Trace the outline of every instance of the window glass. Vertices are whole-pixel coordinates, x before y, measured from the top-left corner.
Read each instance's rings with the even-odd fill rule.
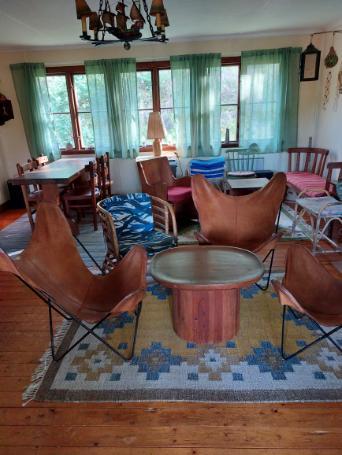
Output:
[[[147,132],[149,113],[153,111],[152,81],[152,75],[151,71],[137,71],[137,90],[138,100],[139,118],[140,140],[140,145],[143,146],[151,145],[153,140],[147,139]]]
[[[90,99],[86,75],[74,75],[73,77],[78,119],[81,137],[81,143],[84,148],[91,148],[95,147],[94,134],[91,111],[90,106]]]
[[[238,142],[238,109],[239,87],[239,65],[228,65],[226,66],[222,66],[221,71],[221,141],[225,143],[229,136],[229,142]]]
[[[59,148],[75,147],[71,119],[68,94],[65,75],[58,75],[56,76],[47,76],[47,82],[49,94],[50,107],[53,117],[53,123],[56,137],[58,142]]]

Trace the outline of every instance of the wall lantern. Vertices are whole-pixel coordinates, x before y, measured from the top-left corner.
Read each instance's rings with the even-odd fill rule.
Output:
[[[314,81],[319,79],[319,71],[320,63],[321,51],[316,48],[312,43],[312,35],[311,37],[311,42],[305,50],[301,55],[300,70],[300,81]]]

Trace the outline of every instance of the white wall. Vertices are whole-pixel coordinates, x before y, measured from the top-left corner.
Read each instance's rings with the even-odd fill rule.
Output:
[[[322,48],[320,75],[320,94],[314,140],[314,145],[330,150],[329,161],[342,161],[342,94],[337,94],[337,81],[338,73],[342,68],[342,34],[335,34],[334,47],[339,58],[337,65],[331,69],[325,68],[324,59],[328,53],[332,42],[332,35],[325,35],[322,41]],[[325,107],[323,105],[323,99],[326,85],[326,81],[329,71],[331,71],[330,95],[327,103]],[[335,28],[342,29],[342,23]]]
[[[219,52],[224,56],[237,56],[244,50],[298,46],[306,47],[308,43],[308,36],[281,36],[233,38],[227,39],[164,44],[151,43],[147,45],[134,44],[129,52],[125,51],[121,45],[109,46],[94,48],[87,44],[82,45],[78,48],[67,48],[22,52],[0,52],[0,91],[12,100],[15,119],[0,127],[0,204],[7,200],[6,180],[15,174],[16,162],[25,162],[29,154],[9,67],[9,63],[28,62],[43,62],[48,66],[81,64],[87,59],[133,57],[140,61],[167,59],[172,55],[176,55],[188,53]],[[316,82],[301,83],[300,90],[299,117],[299,132],[298,143],[303,146],[308,144],[309,137],[315,135],[316,122],[317,116],[316,108],[320,93],[320,84]],[[126,163],[122,160],[114,160],[112,166],[115,183],[114,191],[123,192],[138,189],[137,174],[134,170],[135,162]],[[274,154],[265,156],[265,168],[286,170],[286,154]]]

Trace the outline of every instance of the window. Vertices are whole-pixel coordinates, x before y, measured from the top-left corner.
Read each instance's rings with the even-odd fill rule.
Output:
[[[47,83],[49,92],[50,106],[53,117],[53,121],[54,129],[58,143],[60,149],[73,151],[78,153],[87,152],[94,147],[94,134],[90,109],[90,104],[88,88],[86,76],[82,67],[63,67],[59,68],[47,68]]]
[[[47,80],[53,118],[54,128],[60,149],[73,151],[77,153],[87,152],[94,147],[94,135],[87,81],[83,66],[76,67],[59,67],[47,69]],[[156,62],[137,63],[137,84],[141,151],[152,151],[152,140],[147,139],[147,129],[149,113],[153,111],[160,111],[165,127],[166,137],[163,141],[163,150],[175,150],[175,144],[176,140],[172,90],[172,80],[169,60]],[[223,147],[233,147],[239,144],[239,92],[240,58],[222,58],[221,87],[221,138]],[[229,143],[226,142],[226,133],[229,129]]]
[[[160,62],[137,63],[137,76],[138,98],[140,137],[141,151],[152,151],[152,140],[147,138],[147,130],[149,113],[153,111],[160,111],[165,128],[166,136],[163,142],[163,150],[175,150],[175,126],[172,91],[172,85],[170,64],[167,60]]]
[[[137,63],[138,106],[139,110],[140,136],[141,151],[148,151],[152,150],[152,140],[147,139],[147,129],[149,113],[153,111],[160,111],[164,124],[166,132],[166,137],[163,141],[163,150],[171,150],[175,149],[175,122],[173,106],[172,83],[170,64],[167,60],[160,62]],[[240,65],[240,58],[222,58],[221,87],[221,139],[223,147],[233,147],[238,145],[239,141],[239,87]],[[229,131],[229,143],[226,142],[227,134],[226,135],[227,128]]]
[[[240,58],[226,58],[228,59],[223,59],[221,73],[221,141],[224,147],[235,146],[239,144],[239,87],[240,65]]]

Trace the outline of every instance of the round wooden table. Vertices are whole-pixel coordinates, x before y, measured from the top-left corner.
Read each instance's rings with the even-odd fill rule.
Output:
[[[249,251],[239,248],[223,246],[207,246],[189,245],[170,249],[157,254],[152,260],[151,267],[151,272],[154,279],[166,287],[172,289],[173,295],[172,313],[174,330],[182,339],[199,343],[216,343],[234,338],[239,330],[239,316],[240,288],[247,286],[258,281],[264,273],[264,266],[256,255]]]

